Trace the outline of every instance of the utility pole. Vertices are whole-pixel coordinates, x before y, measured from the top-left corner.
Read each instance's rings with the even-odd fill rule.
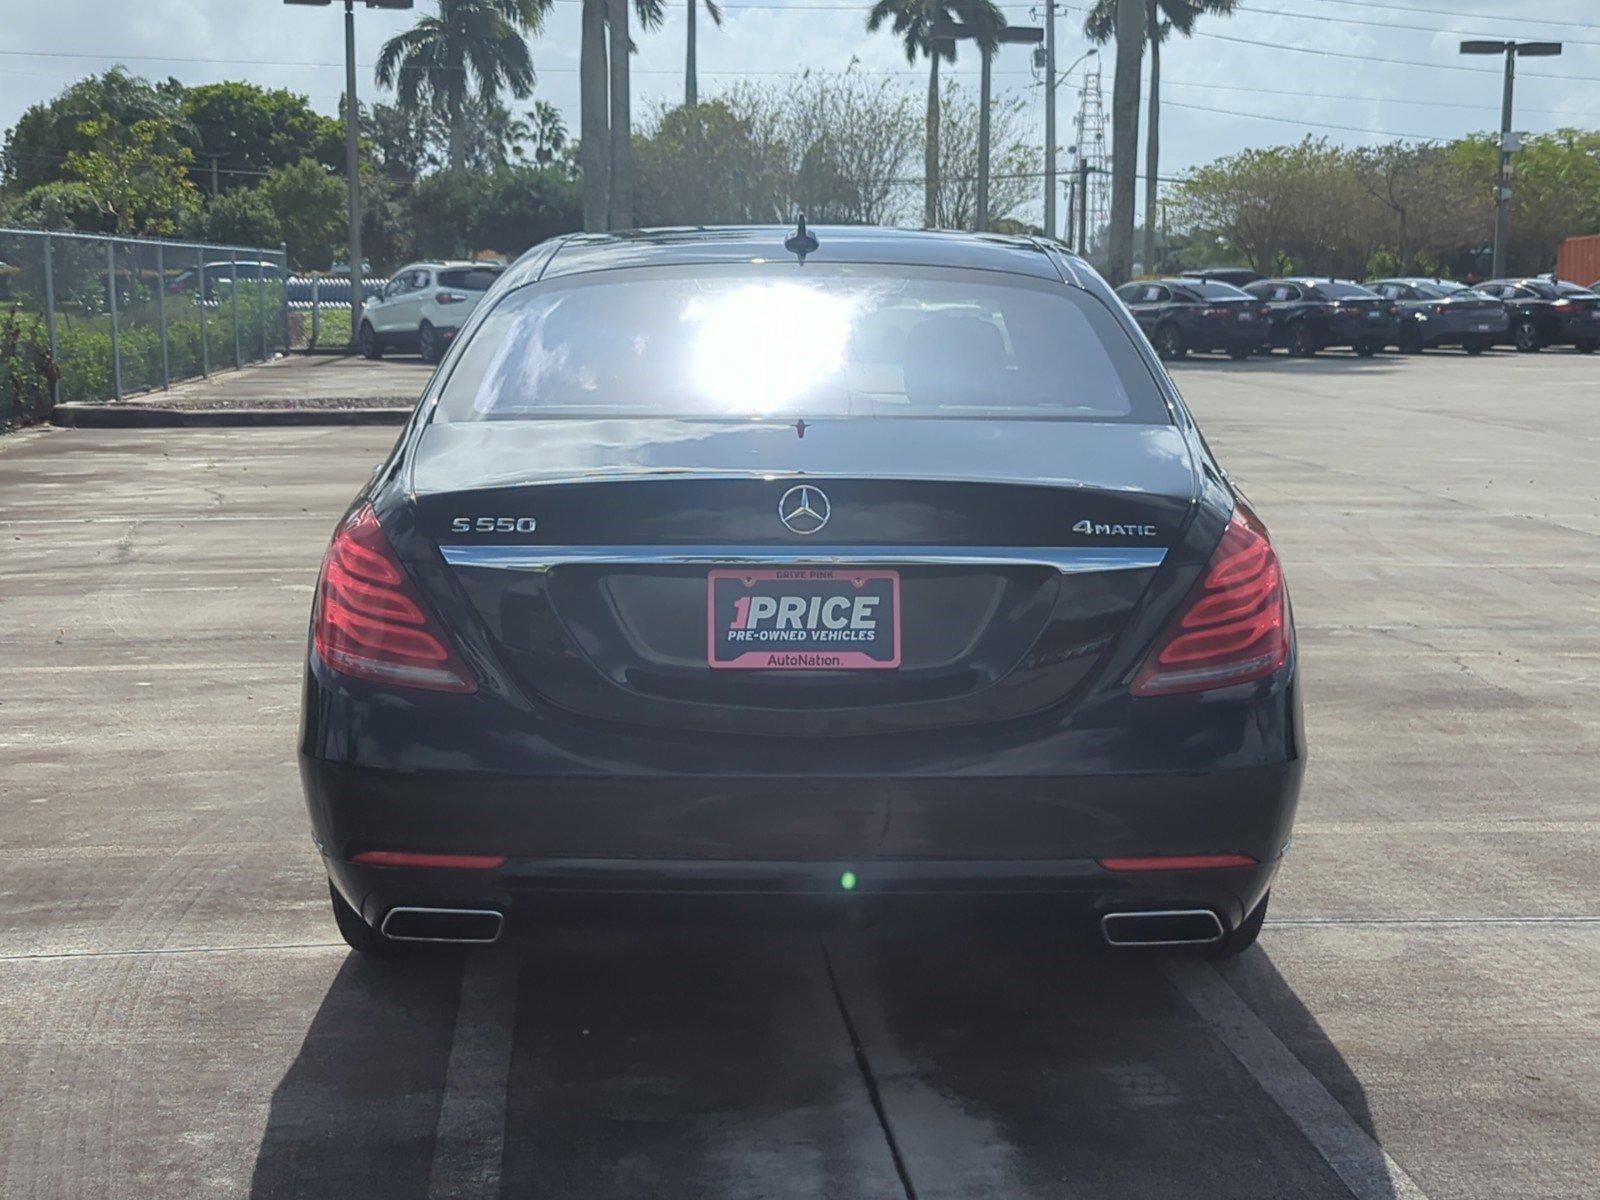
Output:
[[[1078,164],[1078,193],[1080,200],[1078,211],[1077,251],[1079,255],[1087,260],[1089,252],[1088,239],[1088,214],[1089,210],[1088,197],[1090,165],[1086,157],[1082,156],[1081,149]]]
[[[357,97],[357,79],[354,0],[343,0],[344,14],[346,82],[345,103],[348,209],[348,224],[351,321],[351,345],[356,343],[364,300],[361,224],[362,212],[359,173],[359,107]],[[368,8],[408,10],[413,7],[414,0],[364,0]],[[327,6],[334,0],[284,0],[288,4]]]
[[[1515,60],[1518,56],[1554,56],[1562,53],[1562,42],[1526,42],[1487,40],[1468,40],[1460,42],[1460,53],[1464,55],[1504,55],[1504,69],[1499,150],[1497,158],[1496,199],[1491,277],[1498,278],[1505,274],[1509,231],[1509,211],[1511,163],[1518,146],[1512,127]]]

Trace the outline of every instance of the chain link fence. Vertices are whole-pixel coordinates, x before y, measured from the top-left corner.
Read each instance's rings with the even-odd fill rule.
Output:
[[[48,350],[57,377],[49,382],[52,402],[117,400],[136,393],[166,388],[172,383],[267,359],[288,349],[287,264],[284,250],[0,228],[0,309],[20,337]],[[16,417],[4,411],[7,385],[0,381],[0,425]]]

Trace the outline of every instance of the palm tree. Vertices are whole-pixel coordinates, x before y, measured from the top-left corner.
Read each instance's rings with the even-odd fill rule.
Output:
[[[610,96],[610,129],[609,228],[625,229],[633,227],[633,175],[631,129],[630,56],[634,47],[628,31],[630,0],[608,0]],[[631,5],[643,29],[653,29],[660,25],[664,17],[664,0],[631,0]]]
[[[543,19],[553,0],[439,0],[438,14],[421,17],[416,25],[385,43],[377,64],[377,82],[384,87],[396,87],[400,107],[413,111],[430,103],[448,122],[450,168],[459,172],[465,167],[468,129],[468,97],[474,89],[482,102],[496,101],[502,89],[509,89],[517,99],[528,97],[536,77],[526,38],[541,31]]]
[[[696,59],[697,47],[696,25],[698,8],[702,0],[688,0],[687,11],[687,34],[685,88],[685,106],[695,106],[698,102],[697,69]],[[703,0],[706,9],[715,24],[720,27],[723,21],[723,9],[713,0]]]
[[[1189,37],[1202,14],[1232,15],[1237,0],[1145,0],[1145,37],[1150,46],[1151,60],[1146,143],[1144,231],[1142,253],[1146,270],[1154,270],[1155,231],[1159,170],[1160,47],[1172,30]],[[1103,44],[1115,36],[1116,0],[1097,0],[1085,21],[1085,33],[1094,43]]]
[[[996,32],[1005,25],[1005,16],[993,0],[876,0],[867,17],[867,30],[875,31],[888,21],[892,31],[902,39],[908,63],[914,64],[919,53],[926,56],[930,62],[925,151],[925,224],[930,228],[938,224],[940,103],[939,67],[941,60],[954,63],[957,44],[952,40],[935,40],[931,35],[934,26],[952,24],[964,26],[977,34],[980,47],[992,52],[997,44]]]

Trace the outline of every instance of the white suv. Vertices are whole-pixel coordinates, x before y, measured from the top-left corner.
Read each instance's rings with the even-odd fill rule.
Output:
[[[449,343],[486,292],[505,268],[499,264],[463,262],[416,262],[398,270],[379,296],[364,306],[358,340],[361,351],[368,359],[379,359],[387,349],[400,347],[415,348],[426,362],[437,363]]]

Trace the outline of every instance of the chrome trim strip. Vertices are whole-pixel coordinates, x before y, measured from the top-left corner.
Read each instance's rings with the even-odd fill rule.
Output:
[[[1064,574],[1159,568],[1167,550],[1157,547],[932,547],[897,545],[881,546],[682,546],[636,545],[581,546],[441,545],[443,558],[453,566],[542,572],[558,566],[573,564],[714,565],[766,564],[791,565],[891,565],[900,563],[941,566],[1049,566]]]

